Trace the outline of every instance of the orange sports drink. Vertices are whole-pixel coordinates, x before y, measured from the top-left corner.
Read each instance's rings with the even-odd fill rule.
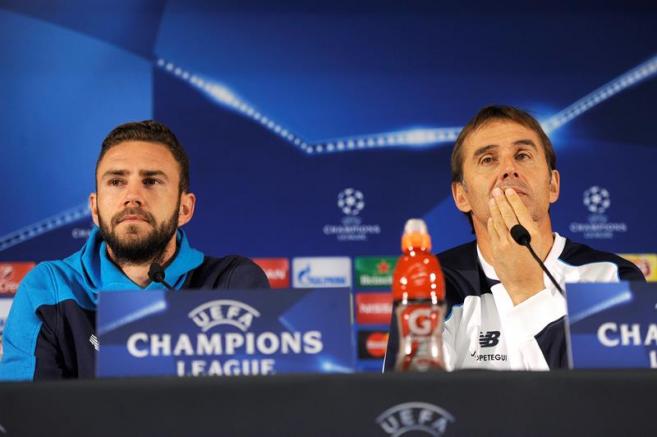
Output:
[[[420,219],[411,219],[406,222],[402,239],[402,256],[399,260],[394,271],[392,287],[394,315],[398,332],[399,346],[395,364],[395,371],[428,371],[445,370],[442,345],[442,330],[445,311],[445,283],[443,273],[437,258],[431,252],[431,241],[425,222]]]

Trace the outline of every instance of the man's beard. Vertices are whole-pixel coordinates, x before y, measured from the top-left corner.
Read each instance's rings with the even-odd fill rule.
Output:
[[[100,234],[111,250],[118,264],[143,264],[161,257],[169,242],[177,230],[177,222],[180,200],[170,218],[157,226],[155,219],[151,214],[138,208],[126,208],[111,219],[111,229],[104,221],[99,213],[99,220]],[[130,239],[126,237],[120,238],[116,231],[116,227],[126,215],[136,215],[148,222],[153,228],[146,236]],[[137,225],[128,224],[125,233],[129,234],[137,232]]]

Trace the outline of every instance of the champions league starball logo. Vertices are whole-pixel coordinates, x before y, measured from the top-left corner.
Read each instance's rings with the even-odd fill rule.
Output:
[[[602,214],[609,208],[611,204],[610,195],[608,191],[604,188],[596,186],[592,186],[584,192],[583,197],[583,203],[591,213],[598,214]]]
[[[338,198],[337,205],[345,215],[356,216],[362,211],[365,206],[364,197],[363,193],[359,191],[352,188],[348,188],[343,191],[339,193]]]
[[[362,220],[359,216],[366,206],[364,193],[355,188],[349,187],[339,192],[337,196],[337,207],[343,215],[340,225],[325,224],[322,230],[324,235],[329,236],[335,236],[338,241],[367,241],[369,235],[382,233],[379,225],[373,225],[363,224]]]
[[[609,222],[608,217],[604,214],[611,208],[611,194],[606,188],[595,185],[584,190],[582,200],[583,205],[589,213],[588,219],[588,223],[572,222],[569,227],[570,231],[574,233],[581,233],[585,239],[612,239],[615,233],[622,232],[627,232],[627,224],[623,222]]]

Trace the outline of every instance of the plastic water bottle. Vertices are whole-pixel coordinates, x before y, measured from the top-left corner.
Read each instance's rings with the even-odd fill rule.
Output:
[[[394,315],[398,331],[399,346],[395,364],[395,371],[432,371],[445,369],[442,345],[442,328],[445,310],[445,286],[443,273],[437,258],[431,252],[431,241],[425,222],[420,219],[410,219],[406,223],[402,240],[402,256],[398,262],[393,275],[392,291],[394,304]]]

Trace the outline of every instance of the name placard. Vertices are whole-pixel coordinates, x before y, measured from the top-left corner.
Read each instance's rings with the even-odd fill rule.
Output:
[[[617,283],[579,283],[566,285],[566,294],[568,307],[567,326],[568,351],[571,368],[657,368],[657,284],[640,282],[619,282]]]
[[[283,290],[203,291],[199,290],[176,292],[154,291],[150,292],[105,292],[100,295],[97,318],[97,332],[100,344],[97,356],[97,377],[174,375],[182,376],[221,375],[255,375],[301,372],[352,372],[354,367],[354,353],[349,289],[322,289],[318,290]]]

